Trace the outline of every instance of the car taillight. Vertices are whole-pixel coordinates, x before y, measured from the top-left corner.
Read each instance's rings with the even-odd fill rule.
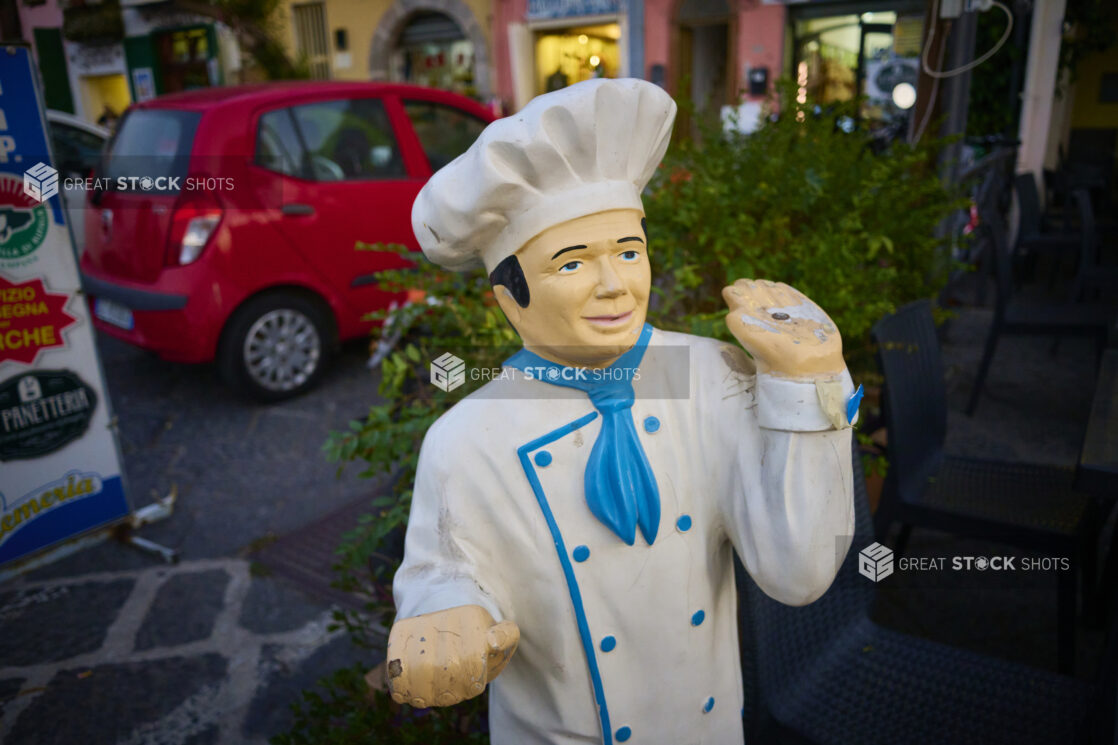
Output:
[[[168,266],[187,265],[197,260],[216,230],[223,216],[223,210],[216,198],[209,194],[195,195],[178,203],[172,216],[165,261]]]

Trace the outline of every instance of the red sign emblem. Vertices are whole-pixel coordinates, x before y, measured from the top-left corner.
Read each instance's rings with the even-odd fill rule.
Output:
[[[63,310],[69,298],[66,294],[54,294],[47,291],[40,277],[21,283],[12,283],[0,275],[0,363],[10,360],[27,364],[33,364],[39,352],[45,349],[64,346],[62,331],[78,320]]]

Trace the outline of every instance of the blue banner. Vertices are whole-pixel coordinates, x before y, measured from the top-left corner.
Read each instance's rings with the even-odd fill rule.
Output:
[[[130,515],[106,387],[95,344],[88,309],[82,292],[70,231],[64,222],[63,191],[67,186],[54,166],[43,105],[29,48],[18,44],[0,47],[0,565],[15,562],[88,531],[122,521]]]
[[[6,128],[0,130],[0,171],[15,174],[22,180],[25,172],[39,163],[51,164],[47,140],[44,112],[38,100],[29,51],[25,46],[10,46],[6,49],[16,49],[16,54],[0,53],[0,105],[4,112],[6,122],[0,120],[0,128],[6,124]],[[43,202],[49,203],[54,221],[60,225],[64,224],[61,193],[57,193]]]
[[[578,17],[582,16],[615,15],[620,11],[620,0],[529,0],[527,16],[529,20],[557,19]]]
[[[88,472],[74,472],[63,478],[42,486],[11,505],[0,504],[4,516],[0,523],[0,565],[69,538],[80,532],[111,523],[119,516],[128,514],[129,510],[120,475],[102,480],[99,474]]]

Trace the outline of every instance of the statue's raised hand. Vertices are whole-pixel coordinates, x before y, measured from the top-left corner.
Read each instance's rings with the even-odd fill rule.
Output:
[[[753,357],[760,371],[793,378],[823,378],[840,373],[846,368],[842,356],[842,341],[836,325],[822,309],[799,291],[785,284],[766,280],[739,279],[723,289],[722,293],[730,311],[726,319],[730,331]]]

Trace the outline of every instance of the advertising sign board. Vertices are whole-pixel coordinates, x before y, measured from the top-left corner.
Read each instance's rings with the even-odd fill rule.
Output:
[[[124,520],[130,514],[104,379],[62,203],[58,172],[51,157],[42,100],[29,51],[24,45],[0,46],[0,567],[86,532]]]

